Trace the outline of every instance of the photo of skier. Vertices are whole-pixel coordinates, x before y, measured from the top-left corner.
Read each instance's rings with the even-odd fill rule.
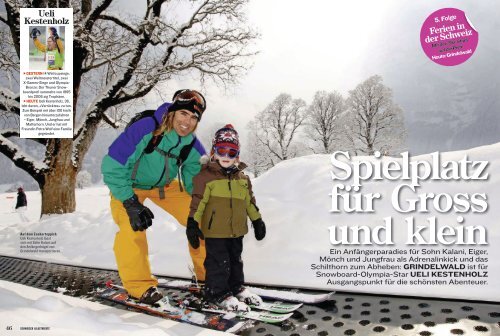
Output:
[[[243,286],[244,282],[243,262],[241,256],[243,249],[243,236],[248,233],[247,216],[251,219],[256,240],[261,240],[265,237],[266,229],[252,192],[252,187],[249,177],[242,172],[247,165],[239,161],[240,148],[239,137],[237,132],[232,125],[228,124],[216,132],[213,140],[210,159],[203,165],[199,174],[193,178],[193,196],[191,204],[186,233],[192,248],[198,248],[201,241],[205,240],[206,252],[205,268],[206,272],[205,290],[204,297],[210,303],[227,310],[250,311],[249,305],[262,305],[262,299]]]
[[[33,41],[33,43],[30,42],[29,47],[29,68],[32,70],[46,70],[46,58],[45,51],[39,50],[36,45],[34,41],[46,41],[47,37],[46,26],[29,26],[30,37]]]
[[[115,238],[114,250],[119,273],[123,285],[130,295],[142,303],[151,304],[163,298],[157,288],[158,281],[151,273],[146,233],[146,229],[151,226],[154,215],[150,209],[143,205],[145,199],[149,199],[177,219],[180,224],[186,225],[193,186],[192,179],[201,170],[200,157],[206,153],[201,143],[193,134],[206,108],[206,101],[202,94],[194,90],[179,90],[174,94],[172,103],[165,103],[156,110],[153,116],[140,118],[127,127],[110,146],[108,154],[103,158],[102,169],[104,181],[111,191],[111,211],[113,219],[120,229]],[[197,250],[190,248],[196,276],[201,280],[206,279],[203,265],[205,254],[204,245]]]
[[[49,35],[46,39],[46,44],[43,44],[38,36],[42,36],[40,29],[37,27],[32,28],[30,32],[30,37],[32,38],[34,47],[40,52],[45,53],[44,58],[44,62],[46,62],[46,70],[63,70],[64,66],[64,44],[63,39],[65,26],[59,27],[60,36],[58,32],[58,28],[54,27],[48,27],[48,35]]]

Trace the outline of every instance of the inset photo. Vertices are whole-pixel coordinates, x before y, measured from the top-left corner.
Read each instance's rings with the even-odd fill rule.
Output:
[[[37,42],[40,43],[39,41],[46,41],[47,34],[46,33],[46,26],[29,26],[30,38],[34,41],[29,43],[29,70],[47,70],[46,62],[45,47],[44,47],[43,51],[38,49],[36,45]]]
[[[30,46],[30,58],[29,65],[31,70],[64,70],[64,46],[65,26],[30,26],[30,36],[33,42]]]

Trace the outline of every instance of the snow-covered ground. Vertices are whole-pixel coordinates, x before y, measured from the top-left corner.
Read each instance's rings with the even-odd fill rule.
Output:
[[[461,160],[466,153],[470,160],[489,160],[488,172],[490,176],[487,181],[464,182],[460,181],[439,182],[425,181],[418,193],[428,192],[453,194],[462,193],[485,193],[488,198],[489,211],[478,214],[464,213],[465,224],[458,224],[454,213],[417,213],[415,217],[418,225],[426,225],[426,218],[436,215],[438,224],[452,227],[478,225],[485,226],[489,245],[475,246],[487,250],[489,259],[488,284],[483,286],[460,285],[450,286],[411,286],[407,285],[333,286],[327,284],[325,278],[317,278],[310,265],[319,262],[319,256],[328,256],[331,248],[344,248],[330,244],[328,228],[333,225],[342,226],[365,225],[371,227],[383,224],[383,218],[389,216],[393,217],[393,233],[395,244],[390,249],[428,248],[433,246],[407,246],[405,217],[410,215],[396,212],[390,202],[392,190],[402,181],[366,181],[363,185],[363,193],[380,192],[384,198],[377,205],[374,214],[331,213],[332,167],[330,155],[315,155],[293,159],[281,163],[263,175],[254,180],[254,192],[267,226],[267,236],[262,242],[256,242],[251,231],[245,238],[244,256],[246,281],[250,283],[363,292],[485,300],[500,300],[500,259],[494,257],[500,254],[500,228],[498,221],[500,210],[497,203],[500,198],[500,143],[459,152],[441,153],[441,160]],[[40,210],[40,192],[27,192],[29,206],[27,214],[31,221],[27,223],[21,223],[18,215],[12,211],[15,201],[15,193],[1,193],[0,212],[0,236],[2,240],[0,254],[47,260],[71,264],[116,269],[112,246],[117,227],[112,220],[109,209],[109,195],[106,187],[94,187],[77,191],[77,211],[71,214],[48,216],[38,221]],[[189,260],[185,230],[173,218],[151,202],[146,202],[155,214],[153,226],[147,231],[152,269],[155,274],[185,277],[191,277],[187,267]],[[57,233],[56,246],[61,252],[44,254],[19,253],[20,233],[26,232]],[[359,245],[361,250],[380,250],[383,246]],[[443,246],[460,250],[475,247],[471,245]],[[412,158],[415,160],[430,160],[430,154]]]
[[[125,336],[207,336],[227,334],[212,330],[208,330],[155,317],[119,309],[108,306],[34,288],[0,280],[0,325],[3,331],[2,335],[26,335],[31,334],[57,336],[88,336],[92,335]]]

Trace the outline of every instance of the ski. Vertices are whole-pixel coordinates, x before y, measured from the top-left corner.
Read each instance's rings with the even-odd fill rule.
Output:
[[[299,303],[306,304],[319,304],[323,302],[333,300],[335,292],[331,292],[319,294],[296,293],[291,291],[267,289],[246,286],[247,288],[264,299]],[[197,292],[201,289],[192,282],[185,280],[168,280],[160,278],[158,287],[178,289],[193,292]]]
[[[167,319],[190,324],[214,330],[236,333],[251,326],[248,321],[233,319],[225,316],[219,312],[201,312],[191,309],[179,306],[172,306],[168,304],[168,300],[161,302],[157,305],[153,306],[139,303],[128,296],[128,294],[122,289],[114,286],[98,292],[96,296],[103,299],[138,310],[145,313]]]
[[[296,310],[302,306],[304,304],[300,303],[293,304],[276,301],[277,302],[263,302],[262,304],[258,305],[249,305],[252,309],[256,309],[276,313],[285,314],[290,313]]]
[[[198,298],[193,296],[190,298],[185,298],[181,304],[187,308],[199,311],[210,313],[222,314],[225,318],[230,319],[236,317],[240,318],[247,319],[269,323],[280,323],[290,318],[293,314],[292,312],[288,313],[279,313],[268,311],[258,311],[254,310],[246,311],[230,311],[224,310],[216,306],[211,305],[204,302]]]
[[[284,314],[291,313],[299,308],[304,304],[300,303],[286,303],[279,301],[275,301],[273,302],[264,302],[260,305],[249,305],[250,308],[260,310],[267,311],[275,313]],[[158,287],[183,290],[184,291],[188,291],[195,296],[202,297],[200,292],[202,288],[192,283],[189,287],[181,286],[170,286],[164,283],[163,285],[159,283]]]
[[[229,311],[218,308],[220,307],[211,306],[196,296],[199,294],[199,286],[197,293],[192,293],[192,295],[171,305],[167,296],[159,301],[153,306],[140,303],[129,297],[123,287],[112,283],[111,280],[106,283],[106,289],[97,293],[98,297],[124,305],[138,309],[147,313],[169,319],[175,320],[222,331],[228,331],[235,332],[248,327],[244,322],[238,321],[238,319],[261,321],[267,323],[279,323],[284,321],[291,317],[294,313],[285,311],[290,308],[287,303],[281,306],[274,304],[268,304],[270,308],[275,307],[286,313],[267,311]]]
[[[290,318],[294,314],[292,313],[283,314],[265,311],[256,311],[252,310],[248,311],[228,311],[224,310],[207,308],[202,309],[203,312],[216,313],[224,314],[225,318],[234,315],[240,318],[249,319],[262,322],[271,324],[276,323],[280,323]]]
[[[290,291],[280,290],[266,289],[254,287],[246,287],[256,294],[264,298],[269,299],[280,300],[290,302],[295,302],[312,305],[319,304],[324,302],[333,300],[334,295],[336,291],[326,292],[328,293],[315,294],[299,293]]]

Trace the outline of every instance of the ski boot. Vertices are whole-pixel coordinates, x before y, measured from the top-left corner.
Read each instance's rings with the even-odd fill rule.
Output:
[[[153,286],[148,289],[141,297],[137,302],[149,305],[153,307],[160,308],[161,310],[169,312],[178,310],[178,309],[170,304],[168,296],[164,296],[158,289],[157,287]]]
[[[230,295],[225,298],[219,301],[216,302],[217,306],[225,310],[230,311],[250,311],[250,307],[245,303],[240,301],[235,297],[231,295]]]
[[[141,303],[149,305],[153,305],[164,298],[163,294],[159,292],[157,287],[153,286],[146,290],[143,294],[139,299],[135,299],[140,303]]]
[[[235,295],[238,300],[245,303],[245,304],[250,305],[258,306],[262,304],[263,302],[262,298],[259,296],[251,292],[251,291],[244,287],[242,287],[240,291]]]

